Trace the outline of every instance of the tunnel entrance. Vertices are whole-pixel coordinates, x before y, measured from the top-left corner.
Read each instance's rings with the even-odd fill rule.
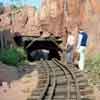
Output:
[[[16,43],[16,45],[21,46],[23,46],[27,54],[27,57],[29,61],[36,61],[42,59],[46,60],[50,60],[54,58],[59,59],[57,60],[61,60],[61,53],[62,51],[60,47],[59,46],[60,43],[62,43],[61,39],[60,41],[58,37],[52,37],[54,38],[48,37],[44,38],[31,36],[23,36],[15,35],[14,40]]]
[[[27,53],[28,60],[31,61],[36,61],[42,59],[46,60],[50,60],[54,58],[59,59],[57,60],[61,60],[60,53],[61,52],[62,52],[61,48],[53,41],[52,40],[42,39],[43,40],[38,40],[34,41],[26,40],[24,43],[24,47]]]

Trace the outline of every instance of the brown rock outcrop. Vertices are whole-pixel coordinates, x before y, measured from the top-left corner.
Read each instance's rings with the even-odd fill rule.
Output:
[[[33,8],[28,6],[21,9],[18,12],[16,11],[15,17],[12,21],[10,14],[12,13],[11,8],[9,11],[5,10],[5,13],[2,15],[0,15],[0,27],[11,28],[11,30],[15,32],[16,31],[20,32],[24,34],[31,35],[38,35],[39,31],[42,30],[47,34],[47,32],[51,32],[55,34],[56,35],[63,35],[63,32],[64,26],[70,27],[72,28],[78,24],[80,24],[87,32],[88,30],[90,41],[90,45],[94,45],[89,47],[93,48],[95,47],[99,52],[100,48],[99,46],[97,47],[93,46],[97,43],[100,42],[100,36],[99,38],[100,32],[100,22],[99,24],[100,16],[100,1],[98,0],[42,0],[42,4],[40,9],[40,13],[38,15],[38,12]]]
[[[15,14],[15,19],[13,27],[14,31],[20,32],[21,33],[25,35],[31,35],[36,32],[37,32],[38,29],[39,31],[38,27],[38,23],[39,19],[38,21],[38,16],[36,11],[35,8],[28,6],[25,7],[19,11],[19,12]]]
[[[100,27],[99,29],[100,25],[99,21],[100,19],[100,0],[66,0],[66,2],[65,4],[65,0],[43,0],[42,8],[45,9],[43,13],[42,13],[45,17],[44,16],[44,20],[49,20],[45,23],[49,25],[48,26],[46,25],[45,24],[43,28],[45,28],[52,32],[57,33],[55,32],[59,33],[63,32],[63,29],[64,25],[69,26],[67,27],[72,27],[78,24],[82,26],[80,27],[83,27],[85,31],[87,31],[89,35],[89,49],[90,47],[89,51],[91,51],[91,49],[97,52],[98,51],[99,53],[100,49],[100,46],[95,45],[100,42]],[[64,16],[66,15],[66,17],[64,20]],[[48,10],[48,14],[47,12],[46,10]],[[66,22],[65,20],[66,18]],[[65,10],[67,11],[64,11]]]
[[[80,14],[81,14],[80,18],[83,26],[86,31],[88,31],[89,35],[89,49],[88,49],[90,54],[91,50],[92,50],[92,53],[94,50],[95,53],[100,51],[100,46],[96,46],[98,45],[96,44],[100,42],[100,27],[99,29],[100,25],[99,21],[100,19],[100,9],[99,4],[100,6],[100,1],[98,0],[92,0],[88,1],[90,0],[85,0],[83,6],[83,8],[81,10]]]
[[[64,2],[63,4],[64,0],[43,0],[42,5],[42,9],[41,7],[42,10],[40,14],[40,21],[41,29],[43,29],[45,31],[51,32],[55,34],[56,35],[61,35],[61,34],[63,31],[63,27],[64,23],[63,25],[64,19]]]
[[[25,7],[17,10],[13,10],[9,9],[9,11],[6,7],[6,11],[5,9],[4,14],[0,15],[0,28],[4,28],[4,29],[8,28],[6,29],[11,29],[12,34],[14,32],[20,32],[21,34],[28,35],[32,35],[32,33],[38,33],[39,31],[39,25],[38,27],[39,23],[38,25],[39,19],[38,13],[37,13],[35,8],[28,6]]]
[[[9,29],[10,27],[11,22],[10,17],[11,11],[10,7],[6,7],[3,14],[0,15],[0,28]]]

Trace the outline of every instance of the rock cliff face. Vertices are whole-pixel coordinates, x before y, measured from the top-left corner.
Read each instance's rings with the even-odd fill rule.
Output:
[[[90,47],[89,52],[92,51],[90,50],[97,52],[97,51],[100,52],[100,46],[96,46],[98,45],[96,44],[100,42],[100,27],[99,29],[100,25],[99,21],[100,19],[100,8],[99,4],[100,6],[100,1],[98,0],[85,0],[83,4],[83,7],[81,8],[80,17],[81,21],[83,25],[83,28],[84,26],[87,32],[88,30],[89,36],[89,49]]]
[[[51,32],[55,34],[56,35],[63,35],[63,32],[64,26],[70,27],[69,28],[74,26],[78,24],[79,24],[89,33],[90,41],[91,47],[90,45],[90,50],[93,48],[96,43],[100,42],[100,22],[99,24],[100,16],[100,0],[42,0],[41,8],[40,9],[40,13],[38,13],[36,9],[28,6],[21,9],[17,11],[12,11],[12,10],[7,8],[4,13],[5,14],[0,15],[0,27],[6,28],[10,28],[12,31],[13,32],[17,31],[22,33],[25,34],[30,35],[35,34],[33,35],[38,35],[39,31],[42,30],[47,34],[47,32]],[[100,49],[98,45],[98,48],[95,49],[98,50]]]
[[[28,35],[33,35],[31,34],[37,35],[34,33],[38,33],[39,29],[38,28],[39,23],[38,25],[39,18],[38,13],[37,13],[35,8],[27,6],[28,7],[25,7],[19,11],[19,12],[15,14],[15,20],[13,21],[14,23],[13,27],[14,31],[16,31],[24,34],[25,36],[25,34]]]
[[[54,33],[58,32],[56,33],[61,33],[63,32],[63,28],[65,24],[68,27],[72,27],[78,24],[80,24],[83,29],[88,32],[89,36],[89,51],[91,51],[91,49],[95,51],[96,49],[96,53],[98,51],[100,51],[100,46],[95,45],[100,42],[100,21],[99,23],[100,17],[100,0],[43,0],[42,9],[43,7],[44,11],[43,13],[41,12],[42,15],[45,21],[45,17],[48,23],[49,23],[48,28],[49,31],[53,31]],[[64,16],[66,16],[65,18],[64,20]],[[66,22],[65,20],[66,18]],[[48,9],[45,9],[46,8]],[[45,29],[45,26],[44,27]]]
[[[6,9],[5,7],[4,13],[0,15],[0,28],[10,28],[11,21],[10,20],[10,16],[11,10],[8,6]]]
[[[41,28],[45,31],[51,32],[56,34],[57,35],[61,35],[61,34],[63,30],[62,31],[63,27],[63,25],[64,19],[63,21],[64,17],[64,6],[63,8],[64,4],[64,0],[43,0],[42,3],[42,5],[40,15],[40,20]]]
[[[35,8],[28,6],[25,7],[17,10],[13,10],[9,9],[9,11],[6,11],[5,9],[4,14],[0,15],[0,27],[6,29],[6,28],[11,30],[12,34],[14,32],[20,32],[21,34],[32,35],[34,32],[34,35],[39,32],[39,28],[38,27],[39,23],[37,22],[39,22],[39,18],[38,13],[37,13]]]

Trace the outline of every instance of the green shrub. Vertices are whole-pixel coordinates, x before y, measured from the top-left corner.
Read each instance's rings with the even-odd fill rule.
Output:
[[[23,61],[24,63],[25,58],[26,60],[26,55],[24,50],[21,48],[9,48],[11,49],[3,50],[0,54],[0,61],[1,61],[6,64],[16,66],[20,65]]]
[[[90,83],[97,84],[95,83],[100,82],[100,54],[98,54],[93,57],[87,59],[86,62],[86,69],[84,70],[87,70],[90,81]]]

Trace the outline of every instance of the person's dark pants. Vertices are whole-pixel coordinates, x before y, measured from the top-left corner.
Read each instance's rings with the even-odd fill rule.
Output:
[[[69,50],[67,52],[66,56],[67,62],[68,64],[72,64],[73,62],[73,47],[71,46]]]

